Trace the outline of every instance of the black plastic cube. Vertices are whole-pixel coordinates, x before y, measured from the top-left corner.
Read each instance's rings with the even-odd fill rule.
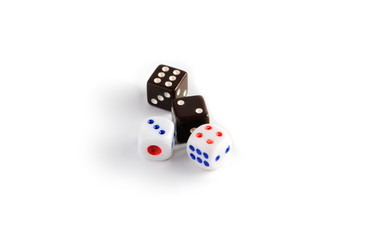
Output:
[[[176,138],[178,143],[186,143],[193,130],[203,124],[209,123],[209,116],[205,101],[203,97],[199,95],[195,96],[183,97],[172,100],[172,114],[173,120],[175,124],[175,130]]]
[[[159,65],[151,76],[147,82],[147,99],[148,103],[156,107],[171,111],[171,101],[177,98],[186,96],[188,91],[188,77],[186,72],[182,70],[165,65]]]

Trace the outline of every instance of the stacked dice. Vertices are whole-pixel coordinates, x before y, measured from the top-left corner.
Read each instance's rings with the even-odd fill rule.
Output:
[[[187,153],[191,161],[197,166],[205,170],[212,170],[218,168],[226,160],[231,147],[231,142],[230,138],[225,130],[218,126],[210,123],[209,115],[205,101],[203,97],[199,95],[193,96],[187,96],[188,92],[188,75],[185,71],[165,65],[159,65],[153,73],[147,82],[147,100],[150,105],[172,112],[172,121],[163,117],[154,116],[148,118],[143,121],[139,134],[139,151],[145,159],[159,161],[168,159],[172,156],[174,143],[181,144],[186,142]]]

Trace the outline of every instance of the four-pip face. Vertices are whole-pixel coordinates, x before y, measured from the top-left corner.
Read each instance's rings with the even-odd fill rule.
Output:
[[[218,168],[225,161],[229,154],[231,147],[231,142],[230,138],[225,130],[218,126],[213,124],[204,124],[195,129],[188,139],[187,146],[187,152],[190,159],[195,165],[205,170],[212,170]]]
[[[138,142],[140,154],[146,159],[151,160],[155,160],[159,161],[169,159],[172,155],[172,150],[174,142],[174,126],[173,122],[166,118],[162,117],[152,117],[145,119],[142,124],[140,129]]]

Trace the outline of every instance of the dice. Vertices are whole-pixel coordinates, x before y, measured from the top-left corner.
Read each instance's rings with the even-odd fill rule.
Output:
[[[212,170],[217,168],[223,164],[226,160],[230,153],[231,145],[231,140],[227,132],[220,127],[216,125],[212,124],[204,124],[195,129],[189,138],[187,142],[187,153],[190,159],[194,164],[202,169],[207,170]]]
[[[175,128],[176,138],[178,143],[186,143],[191,133],[191,131],[203,124],[209,123],[209,116],[207,108],[204,100],[202,96],[198,95],[197,96],[183,97],[172,100],[172,118],[175,123]]]
[[[142,157],[149,160],[159,161],[168,159],[172,156],[174,141],[174,126],[173,122],[166,118],[162,117],[152,117],[145,119],[141,126],[139,134],[138,143],[139,151]]]
[[[186,96],[188,91],[188,77],[186,72],[182,70],[168,66],[164,65],[159,65],[151,76],[147,82],[147,99],[148,103],[154,106],[170,111],[171,109],[171,101],[176,98]]]

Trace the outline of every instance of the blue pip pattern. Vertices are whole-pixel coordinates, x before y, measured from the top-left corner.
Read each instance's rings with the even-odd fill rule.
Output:
[[[191,154],[190,152],[190,157],[194,160],[198,161],[201,165],[202,163],[207,167],[209,167],[209,162],[207,160],[210,158],[206,152],[203,152],[199,149],[194,149],[196,148],[192,145],[189,145],[189,149],[193,152]],[[226,154],[230,151],[230,146],[229,144],[225,151],[225,155]],[[215,161],[218,161],[221,157],[219,154],[217,157],[216,155]],[[204,160],[200,157],[204,157],[204,159],[208,159],[206,160]]]
[[[171,148],[173,148],[175,140],[175,134],[174,132],[173,136]]]
[[[154,120],[153,119],[149,119],[148,122],[148,124],[153,125],[153,128],[156,130],[160,129],[160,126],[156,124],[154,124]],[[165,130],[162,129],[157,132],[161,135],[164,135],[165,134]]]

